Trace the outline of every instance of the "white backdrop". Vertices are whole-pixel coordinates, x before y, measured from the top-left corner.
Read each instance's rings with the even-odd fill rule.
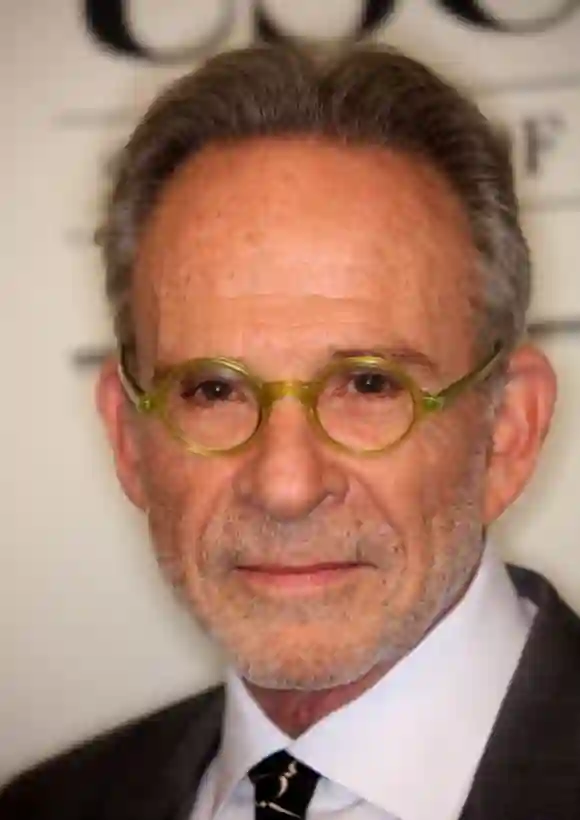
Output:
[[[141,523],[120,497],[92,402],[95,352],[111,343],[96,254],[88,242],[98,212],[105,162],[157,88],[195,63],[204,52],[245,44],[254,39],[260,16],[251,0],[101,0],[84,4],[57,0],[0,1],[0,59],[2,67],[2,245],[4,257],[0,275],[0,346],[3,376],[0,463],[2,537],[0,544],[0,778],[76,739],[205,685],[219,674],[219,660],[158,580]],[[492,116],[505,122],[513,135],[519,186],[538,271],[533,318],[544,331],[542,342],[553,358],[560,377],[561,395],[554,432],[535,482],[523,500],[497,527],[496,536],[508,556],[544,571],[574,605],[580,608],[580,572],[577,513],[580,481],[580,147],[580,2],[560,0],[484,0],[462,3],[440,0],[339,0],[315,3],[310,0],[264,0],[261,11],[278,30],[310,36],[346,36],[366,17],[375,38],[401,46],[472,90]],[[462,23],[452,11],[458,5],[481,19]]]

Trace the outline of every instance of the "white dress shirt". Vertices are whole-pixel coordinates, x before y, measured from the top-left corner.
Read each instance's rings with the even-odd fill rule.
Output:
[[[528,636],[535,610],[529,602],[519,599],[502,562],[488,544],[477,575],[463,599],[413,651],[361,696],[321,720],[296,739],[290,738],[266,717],[237,676],[231,670],[226,676],[226,701],[222,745],[202,779],[191,820],[254,820],[253,787],[245,773],[261,759],[283,748],[322,775],[308,810],[308,820],[458,820],[491,730]]]

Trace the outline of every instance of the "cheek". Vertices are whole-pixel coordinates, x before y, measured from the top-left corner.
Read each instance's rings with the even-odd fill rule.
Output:
[[[142,438],[142,457],[143,483],[147,499],[148,517],[155,548],[165,556],[171,554],[195,553],[196,546],[204,530],[220,505],[224,503],[224,487],[230,486],[227,467],[223,460],[203,458],[186,452],[179,444],[167,438],[166,434],[150,431]]]
[[[439,418],[423,426],[398,448],[381,460],[367,466],[364,479],[364,492],[373,497],[374,505],[393,522],[404,558],[404,580],[397,595],[397,607],[401,613],[414,611],[421,601],[426,607],[437,606],[441,598],[454,594],[471,568],[481,542],[481,514],[486,460],[481,457],[473,429],[469,432],[460,424],[454,424],[452,420]]]
[[[428,540],[425,536],[436,527],[449,523],[470,494],[474,491],[475,475],[484,461],[478,457],[482,449],[472,424],[459,413],[449,412],[424,423],[414,431],[408,439],[383,458],[367,462],[362,480],[368,493],[373,496],[375,504],[389,516],[403,540],[427,546]]]

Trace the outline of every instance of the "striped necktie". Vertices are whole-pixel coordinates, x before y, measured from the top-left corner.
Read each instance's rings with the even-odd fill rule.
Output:
[[[294,758],[285,751],[279,751],[263,760],[251,769],[248,776],[254,785],[255,793],[255,820],[281,820],[293,818],[300,820],[305,820],[307,810],[320,775],[316,772]]]

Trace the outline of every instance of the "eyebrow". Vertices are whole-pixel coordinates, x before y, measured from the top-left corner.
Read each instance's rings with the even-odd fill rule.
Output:
[[[436,375],[440,375],[440,368],[435,361],[423,352],[404,344],[399,344],[392,346],[383,346],[368,348],[331,348],[331,359],[336,360],[353,357],[362,357],[367,356],[391,359],[404,366],[413,366],[421,368],[430,372]]]
[[[419,368],[436,376],[442,375],[440,366],[425,353],[417,349],[404,344],[397,344],[390,346],[367,347],[353,348],[342,348],[330,347],[328,355],[331,361],[335,361],[348,358],[368,356],[393,360],[402,366]],[[159,361],[154,368],[154,379],[164,378],[178,363]],[[239,361],[249,367],[244,358],[240,358]]]

